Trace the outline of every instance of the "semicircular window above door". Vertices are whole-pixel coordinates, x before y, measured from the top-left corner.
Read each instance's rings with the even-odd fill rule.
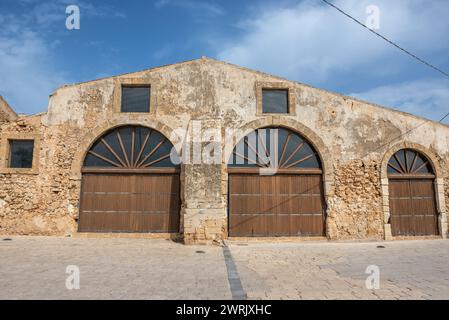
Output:
[[[96,141],[88,152],[84,162],[84,168],[100,167],[107,168],[138,169],[143,169],[153,167],[177,167],[179,163],[179,159],[173,148],[173,144],[163,135],[157,131],[152,129],[140,126],[124,126],[109,131]]]
[[[404,149],[395,153],[390,159],[388,163],[388,174],[433,174],[433,169],[429,161],[425,156],[414,150],[408,149]]]
[[[289,169],[321,169],[321,163],[318,154],[312,145],[303,137],[297,133],[284,128],[273,128],[269,127],[255,130],[243,138],[236,146],[233,151],[229,164],[229,168],[237,168],[241,167]]]

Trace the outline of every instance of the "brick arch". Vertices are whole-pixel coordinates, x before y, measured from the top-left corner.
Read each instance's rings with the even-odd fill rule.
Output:
[[[175,130],[168,126],[156,120],[151,119],[149,120],[134,120],[116,119],[116,120],[105,122],[94,128],[87,134],[83,137],[75,155],[72,161],[71,172],[72,179],[77,180],[81,180],[81,171],[86,154],[93,144],[104,134],[108,131],[118,127],[131,125],[142,126],[150,128],[160,132],[162,134],[170,141],[180,154],[180,143],[181,137],[177,135]]]
[[[231,137],[226,137],[225,141],[224,164],[226,166],[236,144],[247,135],[253,131],[264,127],[275,126],[282,127],[296,132],[305,138],[314,148],[318,154],[323,168],[323,176],[325,191],[325,197],[333,195],[334,190],[333,177],[334,177],[331,153],[320,137],[311,129],[299,122],[290,118],[276,117],[264,117],[248,123],[233,131]]]
[[[403,149],[411,149],[420,153],[428,159],[436,176],[435,181],[435,186],[436,196],[440,234],[445,239],[447,235],[447,217],[444,190],[444,184],[445,168],[444,161],[434,152],[425,146],[409,141],[403,141],[396,144],[386,151],[382,159],[380,169],[382,200],[383,206],[385,239],[387,240],[392,238],[391,230],[391,226],[388,222],[390,218],[389,199],[389,184],[387,168],[388,166],[388,162],[395,153]]]

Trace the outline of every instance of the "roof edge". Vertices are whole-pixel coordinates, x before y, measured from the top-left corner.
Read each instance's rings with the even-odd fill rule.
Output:
[[[282,81],[285,81],[293,83],[315,90],[319,91],[326,94],[330,94],[341,98],[345,100],[352,100],[352,101],[365,104],[378,108],[406,116],[412,117],[416,119],[424,120],[432,123],[440,125],[446,128],[449,128],[449,125],[443,123],[438,121],[429,119],[424,117],[396,109],[390,106],[385,106],[361,99],[346,95],[336,92],[329,90],[316,87],[294,80],[292,80],[265,72],[256,70],[250,68],[237,65],[227,62],[210,58],[206,58],[209,60],[231,66],[245,71],[254,72],[259,74],[276,78]]]
[[[204,56],[200,58],[192,59],[174,63],[148,68],[142,70],[125,73],[107,77],[104,77],[92,80],[70,84],[62,86],[55,90],[55,92],[61,89],[90,83],[98,81],[107,80],[134,74],[161,69],[167,67],[198,62],[201,61],[211,61],[215,63],[218,63],[249,72],[271,77],[279,80],[293,83],[327,94],[333,95],[341,98],[345,100],[349,100],[385,110],[406,116],[412,117],[416,119],[423,120],[443,126],[445,128],[449,128],[449,125],[443,123],[410,113],[396,109],[390,106],[384,106],[371,102],[336,92],[320,88],[294,80],[292,80],[265,72],[238,65],[228,62]]]
[[[0,95],[0,111],[1,111],[5,113],[7,117],[6,120],[8,121],[12,121],[16,120],[19,116],[18,115],[3,97],[4,96]]]
[[[167,67],[185,64],[188,64],[204,60],[213,60],[207,57],[203,56],[201,58],[197,58],[174,63],[166,64],[154,67],[147,68],[140,70],[129,72],[119,74],[110,76],[103,77],[91,80],[84,81],[67,84],[61,86],[57,88],[54,92],[58,91],[60,89],[81,85],[87,84],[95,82],[100,81],[111,79],[115,79],[116,78],[139,73],[151,71],[161,69]],[[214,60],[215,61],[219,62],[217,61],[219,60]]]

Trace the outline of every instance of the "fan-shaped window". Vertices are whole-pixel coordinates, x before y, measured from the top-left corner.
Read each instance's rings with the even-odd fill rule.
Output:
[[[391,158],[388,164],[388,173],[393,175],[422,174],[434,174],[432,166],[429,161],[425,156],[414,150],[408,149],[404,149],[395,153]]]
[[[144,169],[152,167],[161,168],[172,168],[177,166],[179,162],[176,152],[172,152],[173,148],[172,144],[167,138],[157,131],[141,126],[124,126],[112,130],[108,132],[99,139],[94,144],[88,152],[84,164],[85,168],[99,167],[101,168]]]
[[[230,168],[268,168],[291,169],[321,169],[321,164],[317,153],[307,140],[298,134],[289,130],[282,128],[266,128],[262,129],[258,129],[243,138],[236,146],[231,157],[229,164]]]

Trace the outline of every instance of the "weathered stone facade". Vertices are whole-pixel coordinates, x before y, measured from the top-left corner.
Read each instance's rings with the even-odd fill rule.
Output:
[[[212,242],[227,238],[227,200],[228,186],[227,163],[236,141],[252,130],[270,125],[287,127],[306,137],[319,153],[323,164],[324,190],[327,209],[326,234],[329,239],[376,239],[391,238],[388,222],[388,181],[386,170],[387,154],[391,155],[401,145],[408,145],[421,151],[431,160],[436,172],[436,185],[441,233],[444,238],[448,232],[446,213],[449,202],[448,179],[449,127],[408,114],[392,110],[262,73],[206,58],[79,84],[64,86],[51,95],[47,112],[32,116],[14,116],[3,104],[0,108],[0,234],[27,234],[64,235],[76,233],[81,181],[81,169],[86,152],[96,139],[109,129],[125,124],[142,125],[158,130],[168,138],[180,153],[184,137],[175,132],[182,129],[191,135],[197,122],[204,128],[219,128],[222,134],[218,142],[222,151],[221,164],[187,163],[181,166],[181,222],[180,231],[186,243]],[[147,114],[120,113],[120,89],[122,84],[151,84],[151,112]],[[284,115],[268,115],[260,112],[261,87],[289,89],[292,113]],[[8,140],[18,138],[35,140],[35,151],[32,169],[8,169]],[[241,130],[235,140],[224,139],[226,129]],[[195,141],[188,143],[194,149]]]

